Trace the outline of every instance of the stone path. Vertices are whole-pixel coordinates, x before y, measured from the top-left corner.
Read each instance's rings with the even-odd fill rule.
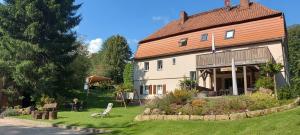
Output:
[[[0,134],[3,135],[85,135],[89,134],[89,133],[77,131],[69,130],[53,127],[49,126],[51,125],[44,124],[32,123],[25,121],[21,121],[13,119],[0,119]]]

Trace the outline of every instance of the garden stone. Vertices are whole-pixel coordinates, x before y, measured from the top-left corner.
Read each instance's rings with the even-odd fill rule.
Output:
[[[190,120],[203,120],[203,116],[199,115],[191,115],[190,118]]]
[[[256,111],[250,111],[245,113],[248,118],[254,118],[252,117],[262,116],[264,114],[264,110],[258,110]]]
[[[147,108],[145,109],[143,114],[146,115],[150,115],[151,113],[151,109],[149,108]]]
[[[157,115],[149,115],[149,120],[157,120]]]
[[[246,113],[236,113],[228,115],[230,116],[230,120],[236,120],[246,118]]]
[[[157,120],[164,120],[165,115],[157,115]]]
[[[156,108],[152,110],[152,115],[159,115],[161,112],[161,110]]]
[[[137,115],[134,120],[137,121],[143,121],[143,115]]]
[[[177,119],[180,120],[189,120],[190,118],[190,116],[188,115],[179,115]]]
[[[164,118],[167,120],[178,120],[178,116],[176,115],[168,115]]]
[[[229,115],[216,115],[215,118],[217,120],[229,120]]]
[[[206,121],[214,121],[215,119],[215,115],[204,115],[204,118],[202,118]]]

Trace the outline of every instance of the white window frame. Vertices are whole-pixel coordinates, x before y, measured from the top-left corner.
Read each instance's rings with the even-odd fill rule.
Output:
[[[172,58],[172,64],[175,65],[176,65],[176,58]]]
[[[159,95],[163,95],[163,85],[156,85],[156,94]]]
[[[149,71],[150,65],[150,63],[149,62],[145,62],[144,63],[144,71]],[[148,64],[148,67],[146,69],[146,63]]]
[[[227,31],[226,31],[225,35],[225,39],[233,39],[235,35],[235,30],[229,30]]]
[[[160,71],[163,69],[163,60],[157,60],[157,70]],[[161,62],[161,66],[160,67],[159,62]]]
[[[143,85],[143,95],[149,95],[149,85]]]
[[[201,35],[201,39],[199,40],[204,41],[208,41],[208,33],[205,33]],[[205,38],[204,39],[204,37],[205,37]]]

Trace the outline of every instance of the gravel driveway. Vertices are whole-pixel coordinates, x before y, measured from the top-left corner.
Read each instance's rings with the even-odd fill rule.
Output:
[[[49,127],[45,125],[33,125],[29,123],[27,123],[11,120],[4,119],[0,119],[0,135],[87,135],[87,133],[76,131],[69,130],[52,127]]]

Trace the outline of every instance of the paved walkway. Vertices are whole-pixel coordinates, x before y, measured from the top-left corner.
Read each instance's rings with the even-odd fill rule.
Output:
[[[7,119],[0,119],[0,135],[87,135],[87,133],[76,131],[69,130],[52,127],[51,126],[42,124],[38,125],[27,122],[15,120]]]

